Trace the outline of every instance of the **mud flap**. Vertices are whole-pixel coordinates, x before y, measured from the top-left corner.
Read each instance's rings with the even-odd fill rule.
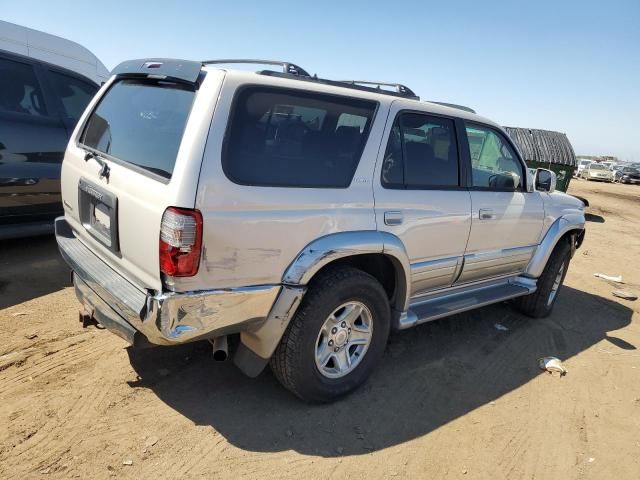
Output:
[[[304,287],[284,285],[265,322],[255,330],[242,332],[240,344],[234,356],[234,364],[249,377],[257,377],[267,364],[281,339],[292,317],[296,311],[306,290]]]

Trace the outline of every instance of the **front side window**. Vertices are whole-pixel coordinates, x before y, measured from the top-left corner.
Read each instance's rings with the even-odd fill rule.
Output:
[[[25,63],[0,58],[0,111],[4,111],[14,113],[20,113],[35,116],[47,115],[46,109],[44,105],[42,93],[33,66]]]
[[[195,94],[194,89],[169,82],[125,79],[115,82],[103,97],[89,117],[80,142],[88,147],[168,179],[172,174],[179,148]]]
[[[458,154],[454,124],[453,120],[416,113],[402,113],[396,117],[388,142],[382,169],[382,184],[389,188],[423,188],[454,187],[459,185],[459,173]]]
[[[491,129],[479,126],[467,126],[466,131],[470,150],[472,169],[472,186],[496,190],[512,190],[521,189],[523,185],[523,168],[514,151],[504,138]]]
[[[368,136],[376,107],[375,102],[323,94],[262,87],[252,87],[243,89],[237,96],[231,116],[224,148],[222,164],[226,174],[233,182],[244,185],[292,187],[347,188],[351,182]]]
[[[77,121],[91,99],[97,91],[97,86],[88,83],[62,73],[51,71],[50,74],[55,92],[61,100],[66,117],[70,118]]]

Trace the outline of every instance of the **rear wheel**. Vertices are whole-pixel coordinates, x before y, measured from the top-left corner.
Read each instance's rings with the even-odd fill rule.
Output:
[[[515,299],[514,304],[518,310],[527,315],[536,318],[546,317],[550,314],[557,298],[558,293],[562,285],[567,272],[570,261],[570,254],[571,248],[569,244],[566,240],[562,239],[553,251],[542,274],[537,283],[537,290],[532,294]]]
[[[276,377],[285,387],[304,400],[315,402],[329,402],[352,391],[364,382],[383,355],[390,329],[390,310],[386,292],[377,280],[365,272],[349,267],[336,267],[321,273],[312,281],[300,307],[291,321],[271,360],[271,367]]]

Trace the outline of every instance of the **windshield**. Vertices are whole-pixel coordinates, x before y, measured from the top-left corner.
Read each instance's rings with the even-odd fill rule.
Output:
[[[589,168],[592,170],[607,170],[607,168],[605,165],[597,164],[591,164]]]
[[[195,93],[193,89],[167,82],[125,79],[114,83],[90,116],[80,142],[90,148],[114,158],[137,166],[166,178],[171,178],[178,151]]]

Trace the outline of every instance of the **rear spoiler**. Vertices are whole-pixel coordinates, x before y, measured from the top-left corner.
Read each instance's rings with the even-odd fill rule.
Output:
[[[121,63],[112,70],[111,75],[148,78],[165,80],[193,84],[197,84],[200,77],[201,70],[203,65],[202,62],[184,60],[157,58],[149,58],[145,59],[129,60]]]

